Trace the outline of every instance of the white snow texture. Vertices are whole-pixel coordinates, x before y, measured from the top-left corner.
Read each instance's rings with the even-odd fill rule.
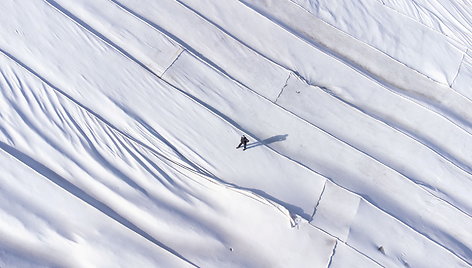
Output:
[[[352,268],[389,267],[442,268],[472,267],[472,2],[466,0],[14,0],[0,0],[0,268],[13,267],[277,267]],[[246,150],[235,149],[242,134],[250,138]]]

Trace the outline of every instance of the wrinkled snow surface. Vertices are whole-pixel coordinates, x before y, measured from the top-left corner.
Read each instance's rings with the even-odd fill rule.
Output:
[[[301,0],[139,0],[1,0],[0,5],[0,261],[0,267],[380,267],[472,267],[472,9],[469,0],[361,0],[357,1]],[[235,149],[243,133],[251,140],[246,151]]]

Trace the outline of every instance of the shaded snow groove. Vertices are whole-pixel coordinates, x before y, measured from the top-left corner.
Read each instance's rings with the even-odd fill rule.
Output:
[[[206,104],[192,96],[174,86],[165,80],[163,79],[161,80],[181,92],[188,97],[198,103],[223,120],[229,123],[242,130],[238,124],[230,119],[229,120],[234,123],[231,123],[228,121],[226,116],[220,116],[220,113],[211,108]],[[411,227],[399,219],[378,207],[372,204],[375,208],[376,207],[384,213],[396,219],[403,224],[408,227],[412,229],[417,233],[423,236],[432,242],[436,244],[462,260],[470,264],[468,261],[463,258],[425,234]],[[128,57],[126,51],[126,54],[121,51],[113,42],[107,43],[107,38],[103,39],[91,32],[93,34],[106,43],[112,48],[115,49],[127,58],[135,62],[149,72],[159,78],[159,76],[143,64],[133,57]],[[302,163],[295,160],[287,156],[280,153],[274,149],[266,145],[266,147],[270,149],[280,155],[321,176],[329,179],[329,178],[308,167]],[[291,112],[280,106],[276,104],[280,108],[291,114],[295,117],[319,129],[328,135],[343,143],[345,143],[334,136],[321,129],[315,125],[297,116]],[[218,68],[209,63],[204,61],[199,57],[191,53],[191,54],[195,56],[207,64],[212,68],[216,70],[224,75],[228,77],[228,76],[225,72],[221,72]],[[267,201],[271,204],[281,206],[277,208],[282,212],[283,211],[279,208],[283,206],[273,201],[263,197],[259,197]],[[49,2],[50,0],[44,0],[54,8],[64,15],[70,19],[74,21],[73,18],[68,16],[62,12]],[[335,183],[330,179],[333,183],[346,190],[358,196],[359,195],[342,186]],[[233,79],[232,80],[242,85],[247,89],[251,91],[256,94],[258,94],[251,89],[245,86],[237,81]],[[90,32],[90,30],[86,27],[77,22],[79,26],[84,28]],[[433,195],[429,192],[420,187],[420,189],[424,190],[427,194]],[[261,97],[272,103],[270,100],[263,96]],[[238,187],[235,185],[231,185],[228,187]],[[250,191],[246,189],[242,189],[241,191]],[[257,194],[250,192],[254,195],[258,196]],[[291,220],[290,216],[286,216]],[[387,167],[386,165],[380,162],[383,165]],[[114,2],[116,0],[109,0]],[[25,68],[29,71],[31,69]],[[350,146],[347,142],[346,144]],[[243,131],[247,133],[249,132]]]
[[[341,242],[348,247],[352,249],[361,255],[365,257],[375,263],[381,267],[386,267],[380,263],[379,262],[375,260],[371,257],[365,254],[359,250],[355,248],[349,244],[343,241],[337,240]]]
[[[342,243],[346,246],[353,250],[359,254],[365,257],[375,263],[381,267],[386,267],[384,266],[375,260],[371,257],[367,255],[359,250],[355,248],[349,244],[341,240],[335,236],[331,234],[325,230],[317,226],[315,226],[311,224],[309,224],[309,227],[314,228],[322,232],[335,239],[336,241],[335,248],[334,246],[332,254],[330,258],[331,259],[334,257],[335,252],[334,252],[336,247],[338,243]],[[329,266],[330,265],[326,266],[329,267]],[[331,264],[331,260],[330,261]]]
[[[310,224],[312,222],[316,213],[317,208],[321,200],[327,185],[328,179],[326,179],[324,184],[323,187],[323,188],[316,204],[315,204],[313,212],[310,219],[309,220]]]
[[[328,48],[321,47],[309,41],[276,22],[268,18],[257,10],[241,0],[234,0],[239,2],[256,13],[285,31],[292,35],[299,40],[318,50],[327,56],[333,58],[369,80],[375,83],[381,87],[400,97],[433,113],[445,119],[463,131],[472,136],[472,133],[465,129],[460,125],[448,117],[422,104],[411,97],[402,94],[391,88],[397,88],[396,86],[392,85],[387,81],[368,71],[340,55],[332,51]],[[315,16],[307,10],[291,0],[287,0],[303,9],[311,15],[336,30],[344,33],[353,39],[383,54],[396,62],[421,75],[436,83],[443,85],[443,83],[439,82],[395,59],[374,47],[331,25]],[[288,67],[280,64],[268,58],[269,61],[273,62],[279,66],[292,72],[299,75],[296,71],[292,70]],[[265,57],[266,56],[256,51],[260,56]],[[384,84],[385,81],[388,84]]]
[[[330,267],[334,256],[336,252],[336,248],[338,243],[338,239],[334,240],[336,241],[334,246],[330,257],[329,260],[327,267],[328,268]]]
[[[173,67],[172,66],[178,59],[185,50],[185,48],[184,50],[181,46],[180,48],[180,52],[178,54],[169,65],[162,73],[159,77],[162,78],[169,68]]]
[[[12,147],[0,141],[0,150],[1,150],[38,174],[56,185],[68,193],[82,201],[131,231],[180,259],[197,268],[198,266],[186,258],[170,247],[159,241],[126,218],[122,216],[109,206],[93,197],[55,172],[36,160]]]
[[[170,167],[176,170],[175,165],[188,171],[212,183],[233,191],[259,202],[273,207],[283,214],[290,221],[291,225],[295,225],[295,222],[289,214],[289,210],[281,204],[268,198],[262,196],[248,189],[243,188],[236,185],[227,183],[212,174],[196,168],[194,169],[183,164],[173,160],[137,139],[119,129],[102,117],[83,105],[61,90],[53,85],[29,67],[24,64],[8,53],[0,49],[0,53],[2,54],[17,64],[54,90],[59,94],[81,109],[107,126],[117,134],[137,145],[144,150],[151,152]],[[71,184],[74,187],[81,191],[81,189],[66,180],[66,182]],[[194,165],[187,159],[184,160],[190,165]],[[19,154],[25,155],[24,154],[18,151]],[[39,166],[43,164],[38,162]],[[17,150],[12,147],[12,150]],[[4,146],[11,146],[4,144]],[[32,159],[33,161],[37,162],[36,160]],[[0,146],[3,144],[1,141]],[[4,149],[1,146],[0,149]]]
[[[461,60],[456,73],[453,80],[452,81],[449,85],[449,86],[451,89],[453,85],[459,74],[464,61],[465,57],[467,53],[468,49],[464,52],[464,53]]]
[[[414,71],[429,79],[430,80],[440,84],[444,84],[413,68],[404,63],[399,61],[386,53],[373,46],[368,43],[365,42],[342,30],[327,22],[321,18],[316,16],[307,9],[301,5],[297,3],[292,0],[286,0],[288,1],[304,10],[310,14],[312,16],[318,19],[333,28],[344,33],[354,39],[364,44],[369,47],[378,51],[384,54],[391,59],[404,66],[407,67],[413,71]],[[382,0],[383,5],[389,8],[391,8],[385,4]],[[422,25],[433,30],[435,30],[425,25]],[[447,37],[452,40],[454,40],[453,39],[447,36],[445,37]],[[455,47],[459,50],[462,50],[457,47]],[[242,0],[237,0],[240,1]],[[411,19],[413,18],[408,18]],[[455,43],[450,43],[453,44]]]
[[[281,89],[279,93],[274,102],[274,103],[278,103],[277,102],[279,98],[282,94],[284,90],[288,84],[288,82],[292,74],[292,72],[290,72],[283,87]]]
[[[337,240],[341,242],[348,247],[352,249],[361,255],[365,257],[375,263],[381,267],[385,267],[385,266],[381,264],[377,261],[375,260],[371,257],[365,254],[359,250],[355,248],[349,244],[343,241],[339,240]]]

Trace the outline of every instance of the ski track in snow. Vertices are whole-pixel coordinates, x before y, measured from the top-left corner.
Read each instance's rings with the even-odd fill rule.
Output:
[[[248,135],[254,140],[261,142],[257,136],[238,124],[231,116],[220,111],[205,100],[193,95],[184,88],[180,88],[165,78],[166,74],[180,58],[183,53],[188,53],[246,90],[256,97],[274,106],[283,113],[287,113],[295,121],[300,121],[320,131],[342,145],[346,146],[410,181],[427,196],[435,197],[452,209],[459,211],[470,219],[470,214],[446,199],[426,189],[431,187],[384,163],[379,159],[364,150],[282,106],[277,103],[291,77],[299,77],[309,85],[323,91],[338,101],[376,121],[382,123],[423,146],[455,167],[471,175],[471,167],[407,130],[393,126],[383,118],[363,110],[355,104],[330,93],[328,89],[311,84],[298,72],[259,51],[205,16],[181,1],[173,0],[189,10],[220,31],[268,62],[287,71],[288,76],[284,85],[277,89],[278,95],[275,99],[265,96],[240,81],[223,68],[195,50],[189,45],[129,7],[114,0],[105,0],[116,5],[127,13],[178,44],[181,48],[171,61],[160,73],[143,62],[125,47],[107,37],[107,33],[98,31],[78,14],[73,13],[54,0],[42,0],[53,9],[91,34],[124,57],[140,66],[144,71],[150,73],[171,88],[227,125]],[[261,195],[258,189],[252,189],[227,182],[213,174],[209,163],[202,164],[200,160],[194,162],[186,153],[182,153],[172,142],[154,131],[153,127],[146,124],[146,120],[140,120],[139,115],[132,116],[143,129],[159,139],[165,149],[159,148],[135,137],[126,130],[122,130],[97,113],[56,86],[41,75],[41,71],[36,71],[14,56],[14,52],[0,48],[1,54],[24,69],[71,103],[108,128],[115,134],[134,144],[142,150],[155,156],[171,169],[188,171],[209,182],[217,185],[255,201],[269,206],[283,214],[294,228],[296,225],[293,213],[284,201],[265,193]],[[96,193],[89,193],[28,154],[17,149],[14,144],[10,144],[0,141],[1,150],[59,187],[123,226],[192,266],[200,267],[199,259],[188,258],[178,250],[156,238],[138,223],[128,218],[133,214],[123,215],[117,209],[94,197]],[[316,210],[322,198],[328,180],[379,210],[387,217],[391,217],[469,265],[472,265],[472,250],[465,245],[457,245],[465,252],[459,253],[450,248],[448,244],[407,222],[397,215],[384,209],[376,202],[334,181],[324,174],[280,151],[269,144],[262,144],[265,148],[289,162],[297,165],[325,179],[320,195],[313,202],[313,215],[300,215],[310,222],[316,215]],[[469,131],[448,116],[426,106],[414,99],[400,94],[358,66],[334,52],[306,40],[282,25],[272,21],[278,27],[303,42],[341,63],[399,97],[414,103],[420,109],[424,109],[448,121],[452,127],[460,129],[471,136]],[[328,257],[327,268],[331,265],[336,254],[339,242],[381,267],[385,267],[366,253],[347,243],[336,238]],[[314,225],[308,225],[333,238],[334,235]],[[244,6],[269,20],[268,18],[241,1]],[[146,193],[146,189],[137,184],[133,187]],[[131,115],[132,111],[123,106],[122,110]],[[8,133],[0,124],[0,132]],[[74,159],[62,151],[65,157]],[[9,142],[14,141],[12,137],[7,138]],[[165,155],[167,150],[172,155]],[[457,77],[460,71],[460,66],[456,76]],[[135,182],[129,181],[130,186]],[[134,160],[139,162],[138,157]]]

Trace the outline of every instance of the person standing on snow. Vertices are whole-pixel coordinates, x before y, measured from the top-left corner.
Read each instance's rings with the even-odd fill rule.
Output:
[[[236,149],[240,148],[243,145],[244,148],[243,151],[246,150],[247,143],[249,142],[248,137],[247,139],[245,135],[244,134],[241,138],[240,143],[236,148]]]

